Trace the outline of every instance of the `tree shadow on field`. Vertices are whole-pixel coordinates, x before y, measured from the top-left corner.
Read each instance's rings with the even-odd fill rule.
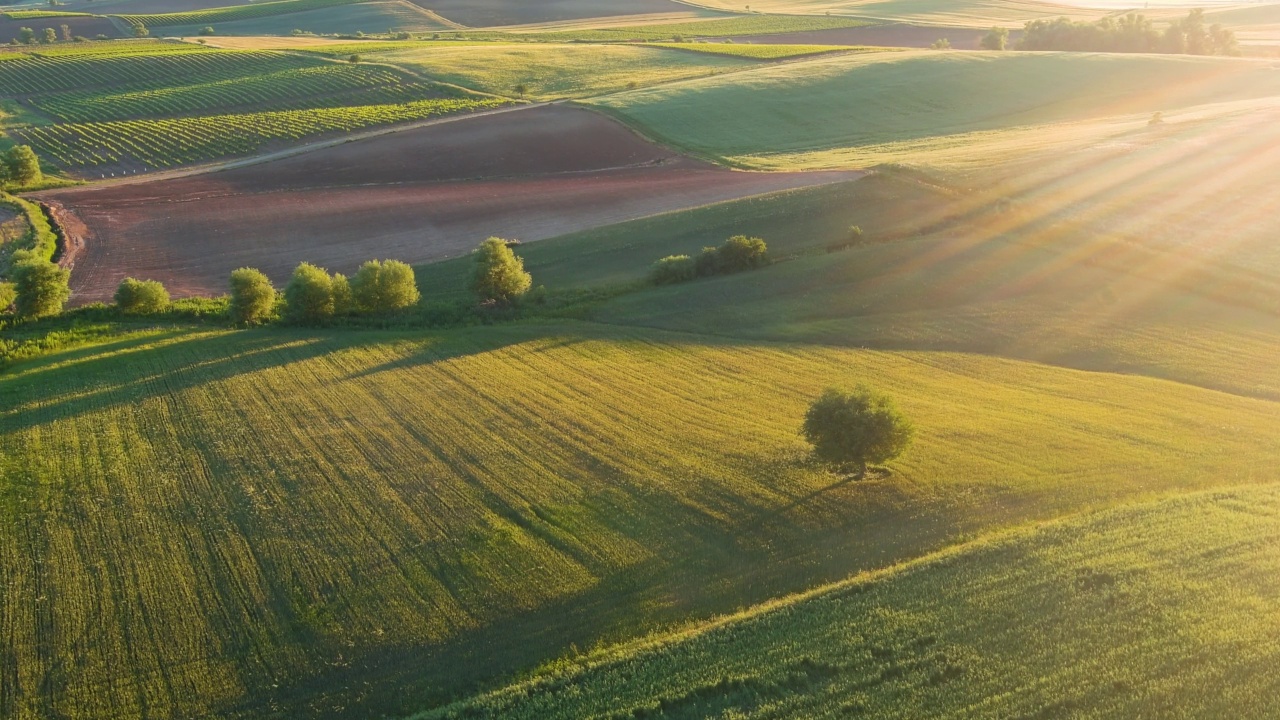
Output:
[[[480,355],[527,343],[539,343],[530,351],[538,353],[574,346],[594,338],[576,331],[564,333],[561,328],[550,328],[533,325],[513,325],[498,327],[441,332],[430,337],[430,341],[421,343],[415,351],[400,358],[353,372],[335,380],[335,383],[372,377],[383,373],[414,369],[465,357]]]
[[[0,392],[7,396],[9,410],[0,411],[0,433],[6,434],[75,418],[86,413],[141,403],[154,397],[176,393],[245,374],[305,361],[354,344],[344,337],[257,330],[194,338],[176,343],[153,337],[118,343],[127,353],[97,358],[90,348],[83,351],[83,360],[9,378],[0,377]]]
[[[831,582],[943,547],[957,536],[965,517],[957,508],[910,501],[905,492],[886,484],[857,493],[866,507],[848,508],[844,498],[828,500],[824,521],[804,524],[731,522],[724,515],[670,496],[623,484],[599,501],[615,532],[647,546],[649,560],[604,571],[597,583],[581,592],[481,619],[479,627],[455,630],[453,637],[434,644],[378,644],[340,667],[318,663],[292,683],[277,687],[262,684],[263,678],[241,677],[249,691],[234,703],[215,709],[214,716],[234,718],[357,718],[408,715],[492,688],[551,660],[579,656],[579,650],[630,640],[649,633],[730,612],[789,593]],[[756,506],[752,514],[765,515],[765,508]]]

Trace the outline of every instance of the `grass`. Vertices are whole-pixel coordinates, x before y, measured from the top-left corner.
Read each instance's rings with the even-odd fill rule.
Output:
[[[840,56],[755,69],[729,77],[705,78],[595,99],[592,103],[638,126],[648,134],[694,152],[737,165],[767,169],[805,169],[866,166],[886,162],[909,162],[933,154],[946,165],[990,165],[994,152],[1017,144],[1053,142],[1062,137],[1079,145],[1078,123],[1086,123],[1084,134],[1114,134],[1118,122],[1130,129],[1142,128],[1151,113],[1208,104],[1269,98],[1280,93],[1280,77],[1265,63],[1251,60],[1054,53],[948,53],[912,51]]]
[[[648,46],[694,52],[762,60],[775,60],[826,54],[836,52],[871,52],[882,51],[882,48],[869,48],[842,46],[810,45],[777,45],[714,43],[649,43]]]
[[[408,711],[476,681],[527,667],[566,648],[733,606],[919,554],[964,533],[1162,490],[1202,487],[1264,475],[1277,459],[1269,442],[1280,408],[1271,404],[1143,378],[1083,373],[979,356],[866,351],[725,340],[591,325],[559,324],[405,334],[156,330],[24,362],[0,378],[4,533],[31,526],[43,541],[0,543],[14,613],[5,616],[6,650],[25,672],[5,677],[8,715],[40,714],[41,703],[55,704],[66,717],[136,714],[142,708],[173,715],[257,715],[266,708],[346,704],[358,715]],[[895,394],[923,433],[890,482],[847,484],[805,464],[795,429],[805,401],[827,385],[867,381]],[[145,597],[145,616],[113,604],[89,616],[80,611],[99,597],[96,566],[120,597]],[[399,689],[372,696],[340,690],[365,684]],[[75,675],[57,670],[74,654]],[[56,586],[45,606],[35,598]]]
[[[778,602],[668,637],[637,643],[468,702],[416,716],[422,720],[493,717],[538,719],[625,717],[841,718],[856,714],[883,718],[1022,717],[1069,716],[1267,717],[1276,686],[1277,647],[1268,640],[1280,629],[1280,616],[1268,599],[1280,590],[1275,544],[1280,543],[1280,491],[1272,487],[1199,495],[1102,513],[980,542]]]
[[[407,3],[393,2],[362,2],[352,4],[294,13],[227,22],[219,21],[213,24],[217,36],[290,35],[294,29],[319,34],[354,34],[358,32],[383,33],[392,28],[397,31],[423,33],[442,30],[447,27]],[[195,36],[207,24],[181,25],[166,29],[166,34]]]
[[[645,86],[690,77],[739,69],[750,64],[749,60],[688,53],[630,45],[480,44],[424,43],[425,47],[380,53],[367,59],[409,68],[436,79],[476,90],[509,96],[516,96],[515,88],[521,84],[527,88],[526,97],[537,99],[592,96],[624,89],[631,85]]]
[[[779,34],[858,27],[874,24],[866,20],[851,18],[836,18],[775,15],[758,15],[645,25],[633,25],[553,30],[538,26],[526,30],[500,31],[469,30],[452,33],[441,33],[441,37],[477,40],[512,42],[516,41],[565,43],[573,41],[588,42],[666,41],[676,38],[723,38],[765,34]]]

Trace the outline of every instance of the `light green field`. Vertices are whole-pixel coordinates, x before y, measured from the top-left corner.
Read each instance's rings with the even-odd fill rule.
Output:
[[[843,46],[817,45],[776,45],[754,44],[712,43],[649,43],[647,46],[694,52],[762,60],[775,60],[825,54],[836,52],[870,52],[881,51],[881,48],[866,48]]]
[[[743,166],[773,169],[867,166],[881,162],[908,162],[924,153],[938,153],[942,162],[980,162],[982,158],[966,151],[966,146],[988,152],[987,143],[1038,144],[1063,142],[1079,144],[1079,123],[1085,123],[1084,134],[1115,133],[1119,122],[1131,129],[1142,128],[1152,112],[1280,95],[1280,77],[1267,62],[1237,59],[1061,53],[948,53],[915,51],[832,57],[755,69],[728,77],[705,78],[596,99],[590,102],[681,148]],[[985,163],[1002,156],[987,154]]]
[[[227,22],[218,22],[166,28],[165,35],[196,36],[200,30],[207,25],[214,27],[216,35],[239,36],[288,35],[295,29],[318,34],[386,33],[389,29],[401,32],[433,32],[448,28],[444,25],[408,2],[369,2],[274,16]]]
[[[1280,682],[1273,670],[1280,651],[1271,639],[1280,629],[1280,615],[1272,600],[1280,590],[1280,491],[1272,487],[1206,494],[1092,515],[985,541],[772,604],[668,637],[637,643],[471,701],[418,716],[424,720],[452,718],[567,719],[618,717],[846,718],[1149,717],[1269,718]]]
[[[852,15],[900,22],[965,27],[989,27],[994,26],[1020,27],[1028,21],[1042,18],[1049,19],[1064,16],[1076,19],[1095,19],[1103,15],[1106,11],[1086,9],[1076,6],[1031,0],[965,0],[958,2],[951,0],[765,0],[750,4],[754,12],[786,14],[833,15]],[[735,11],[740,9],[736,0],[697,0],[694,4],[712,9]]]
[[[526,97],[541,99],[568,97],[585,97],[622,90],[632,85],[646,86],[685,78],[737,70],[754,64],[750,60],[629,45],[483,44],[455,46],[439,43],[425,48],[394,51],[367,56],[367,60],[385,62],[415,70],[433,78],[481,91],[513,96],[517,85],[527,86]]]

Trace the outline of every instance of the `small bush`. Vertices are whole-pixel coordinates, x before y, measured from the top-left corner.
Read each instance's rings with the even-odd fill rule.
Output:
[[[399,311],[415,305],[420,299],[413,270],[410,266],[400,261],[388,260],[381,262],[373,260],[362,265],[350,283],[352,293],[356,307],[361,312],[378,314]]]
[[[981,39],[979,44],[981,49],[993,51],[1002,51],[1006,50],[1009,33],[1008,29],[999,27],[992,27]]]
[[[948,38],[940,38],[930,45],[930,48],[936,50],[948,50],[952,47]]]
[[[130,277],[124,279],[118,287],[114,297],[115,302],[120,311],[126,314],[136,315],[151,314],[161,312],[167,309],[170,304],[170,295],[159,281],[140,281]]]
[[[51,262],[38,259],[30,259],[16,265],[11,272],[13,278],[16,297],[14,303],[17,315],[30,318],[50,316],[60,314],[70,295],[69,282],[70,272]]]
[[[762,267],[768,264],[767,247],[763,239],[739,235],[729,238],[718,250],[720,273],[734,273]]]
[[[284,315],[287,322],[303,324],[324,322],[334,316],[335,304],[333,293],[333,280],[326,271],[305,261],[297,266],[284,292],[286,307]]]
[[[252,325],[264,322],[270,318],[276,303],[277,293],[267,276],[257,269],[249,268],[241,268],[232,272],[230,278],[230,301],[228,310],[234,322]]]
[[[656,262],[650,271],[650,281],[656,285],[664,285],[684,282],[694,279],[697,275],[696,262],[689,255],[678,255],[663,258]]]
[[[472,277],[471,288],[481,302],[509,302],[527,292],[532,285],[531,275],[524,270],[523,260],[514,254],[507,242],[501,238],[491,237],[484,241],[473,253],[475,262]]]
[[[862,230],[859,226],[854,225],[849,228],[844,239],[828,245],[827,252],[836,252],[846,250],[861,244],[864,242],[864,234]]]
[[[198,34],[202,36],[212,36],[216,33],[212,26],[206,26],[200,30]]]

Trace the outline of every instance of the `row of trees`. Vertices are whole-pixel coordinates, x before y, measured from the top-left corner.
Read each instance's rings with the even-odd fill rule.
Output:
[[[0,187],[27,187],[39,183],[43,178],[38,157],[29,145],[16,145],[0,155]]]
[[[58,42],[59,38],[58,32],[51,27],[44,28],[39,35],[31,28],[25,27],[19,27],[19,36],[10,42],[14,45],[34,45],[38,43],[51,44]],[[63,40],[69,42],[76,40],[84,42],[84,38],[74,38],[69,25],[63,23],[60,27]]]
[[[1151,20],[1138,13],[1128,13],[1119,17],[1105,17],[1095,22],[1072,21],[1064,17],[1051,20],[1044,19],[1028,22],[1017,46],[1019,50],[1042,51],[1048,50],[1207,55],[1239,55],[1239,47],[1234,33],[1218,24],[1207,24],[1202,9],[1192,9],[1186,18],[1172,21],[1163,31],[1157,30]],[[1008,29],[993,28],[980,40],[980,47],[989,50],[1005,50],[1008,42]]]
[[[762,239],[740,235],[729,238],[720,247],[707,247],[695,258],[685,255],[674,255],[663,258],[656,262],[650,271],[650,282],[661,285],[685,282],[700,277],[740,272],[765,266],[769,261],[766,243]]]
[[[277,317],[291,324],[323,324],[335,318],[356,315],[376,316],[400,312],[415,306],[421,299],[413,269],[405,263],[394,260],[372,260],[363,264],[351,278],[305,262],[296,267],[283,292],[279,292],[264,273],[254,268],[240,268],[230,274],[228,311],[231,321],[242,324],[261,324]],[[488,238],[475,251],[470,287],[482,305],[498,305],[512,302],[530,289],[533,280],[507,242],[499,238]],[[170,295],[160,282],[126,278],[118,287],[114,298],[119,311],[132,315],[146,315],[166,311],[170,305]]]

